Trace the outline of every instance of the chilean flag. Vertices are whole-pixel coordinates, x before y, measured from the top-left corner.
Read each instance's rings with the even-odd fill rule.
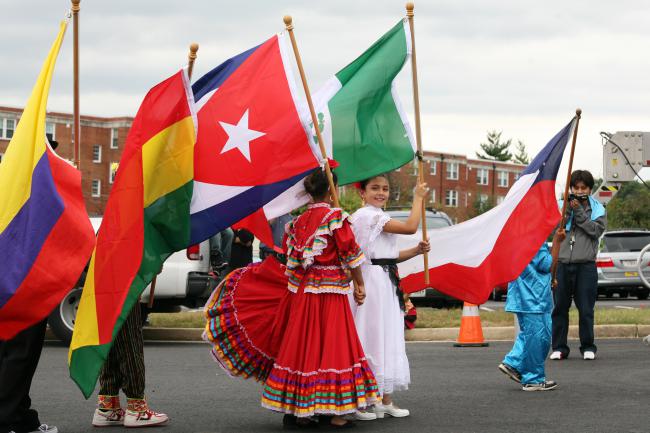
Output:
[[[196,103],[198,131],[194,157],[194,178],[190,225],[192,243],[197,243],[249,216],[292,187],[320,164],[313,151],[309,121],[304,114],[309,112],[297,102],[297,94],[286,48],[285,35],[275,36],[263,43],[228,60],[205,75],[192,86]]]
[[[555,182],[564,151],[575,122],[575,118],[545,146],[524,171],[509,191],[503,202],[489,211],[463,223],[445,228],[429,231],[432,249],[429,255],[429,265],[430,287],[465,301],[476,304],[484,303],[495,286],[504,284],[517,278],[559,222],[561,217],[555,197]],[[408,294],[425,288],[422,258],[418,256],[399,265],[400,275],[409,275],[402,279],[402,289]]]

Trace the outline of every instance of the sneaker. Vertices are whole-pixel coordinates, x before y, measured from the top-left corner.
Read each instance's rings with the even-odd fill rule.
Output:
[[[555,389],[558,385],[556,381],[548,380],[543,382],[539,383],[526,384],[522,386],[523,391],[546,391]]]
[[[43,424],[38,427],[38,429],[31,432],[29,433],[58,433],[58,428],[55,426],[50,426],[46,424]],[[8,432],[9,433],[17,433],[13,430]]]
[[[594,360],[595,358],[595,352],[591,351],[585,351],[583,354],[583,359],[586,360]]]
[[[374,412],[370,411],[365,411],[357,410],[352,414],[351,418],[355,420],[364,421],[376,420],[378,415]]]
[[[563,355],[562,352],[558,351],[553,351],[555,352],[552,352],[549,358],[551,360],[561,360],[566,358],[567,357]]]
[[[128,405],[124,418],[124,426],[128,428],[156,426],[166,424],[169,419],[167,415],[162,413],[157,413],[151,410],[144,399],[127,399]]]
[[[92,425],[96,427],[119,426],[124,425],[124,419],[125,413],[123,409],[106,410],[96,409],[92,421]]]
[[[388,405],[380,404],[382,403],[377,403],[374,407],[374,412],[377,418],[383,418],[387,415],[398,418],[405,417],[409,416],[410,414],[409,410],[399,408],[392,403]]]
[[[509,365],[504,363],[500,363],[502,364],[499,364],[498,369],[509,377],[509,378],[518,383],[521,383],[521,374],[515,369]]]

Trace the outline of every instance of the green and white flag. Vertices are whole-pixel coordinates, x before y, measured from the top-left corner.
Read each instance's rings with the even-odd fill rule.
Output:
[[[354,61],[337,73],[314,96],[314,103],[318,116],[318,122],[326,147],[327,153],[341,164],[335,171],[340,184],[347,184],[368,178],[381,173],[396,169],[413,160],[416,149],[416,143],[396,90],[395,79],[411,55],[411,38],[407,19],[403,19]]]

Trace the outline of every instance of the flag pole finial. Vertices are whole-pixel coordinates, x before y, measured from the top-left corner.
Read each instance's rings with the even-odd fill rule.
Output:
[[[285,15],[283,18],[283,20],[285,24],[287,30],[293,30],[292,19],[293,18],[289,15]]]
[[[412,2],[408,2],[406,3],[407,17],[411,17],[414,16],[414,3]]]
[[[581,108],[577,108],[576,111],[576,115],[579,119],[581,116],[582,111]]]
[[[189,48],[188,61],[188,75],[190,79],[192,76],[193,69],[194,63],[197,57],[197,52],[199,48],[199,44],[195,42],[190,44]]]
[[[71,9],[73,13],[79,12],[80,10],[80,1],[82,0],[71,0],[72,7]]]

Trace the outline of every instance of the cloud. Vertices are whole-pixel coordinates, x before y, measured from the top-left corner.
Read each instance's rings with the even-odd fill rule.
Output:
[[[531,151],[540,149],[551,136],[569,120],[578,105],[584,110],[584,121],[576,163],[600,173],[599,130],[648,130],[650,87],[645,73],[650,69],[650,57],[644,55],[650,45],[650,2],[623,0],[609,2],[548,0],[544,2],[524,0],[439,0],[435,2],[416,1],[416,30],[425,148],[473,154],[489,129],[503,130],[505,136],[524,139]],[[124,0],[83,0],[81,6],[81,105],[83,113],[110,116],[134,115],[147,90],[186,62],[188,44],[194,41],[201,43],[194,77],[200,76],[225,59],[262,42],[274,33],[283,30],[282,16],[289,13],[294,17],[295,31],[312,91],[362,52],[404,15],[404,2],[392,0],[327,1],[321,2],[290,0],[266,1],[154,0],[131,2]],[[3,15],[0,84],[1,104],[23,106],[57,28],[57,23],[69,6],[69,1],[20,0],[3,4]],[[70,111],[72,107],[71,27],[60,55],[49,104],[51,110]],[[399,80],[398,87],[407,110],[412,110],[410,71],[407,67]]]

